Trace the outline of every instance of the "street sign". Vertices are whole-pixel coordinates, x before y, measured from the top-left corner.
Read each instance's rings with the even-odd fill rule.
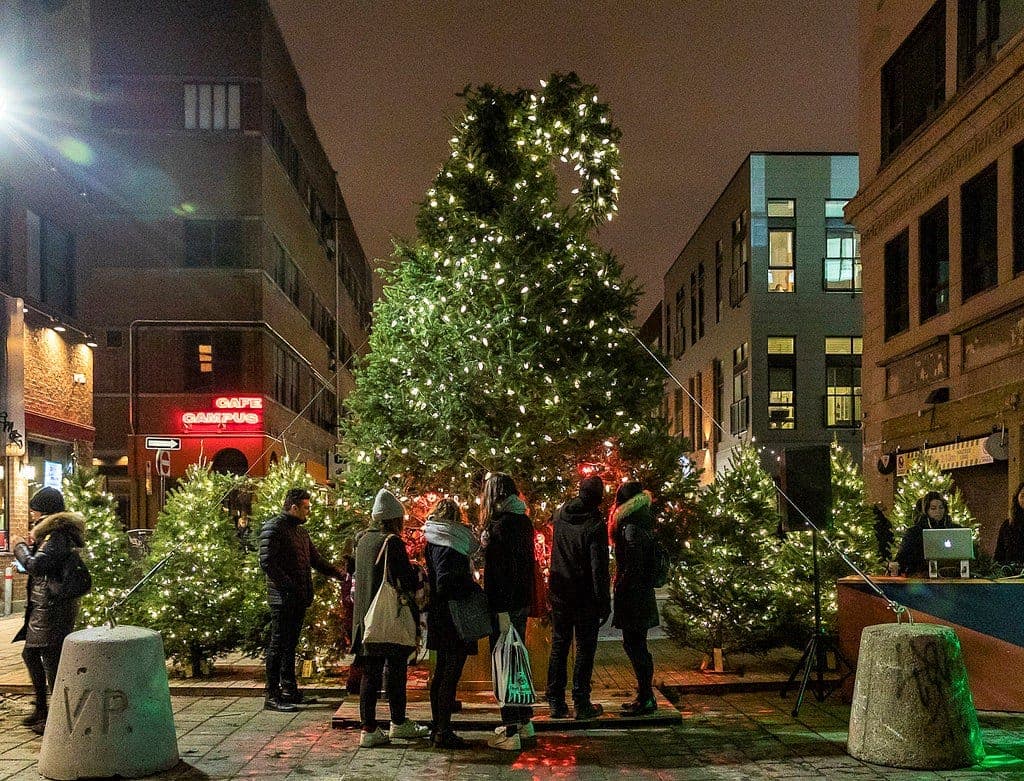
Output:
[[[147,436],[145,439],[145,448],[149,450],[181,450],[181,439],[177,437],[163,437]]]
[[[162,477],[169,478],[170,474],[171,463],[170,452],[166,450],[157,450],[154,458],[157,474]]]

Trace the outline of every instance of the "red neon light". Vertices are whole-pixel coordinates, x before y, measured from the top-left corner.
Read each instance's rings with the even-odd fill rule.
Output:
[[[180,421],[183,428],[187,430],[197,427],[211,427],[221,430],[231,430],[263,426],[263,398],[258,396],[220,396],[213,399],[213,410],[192,410],[181,412]]]

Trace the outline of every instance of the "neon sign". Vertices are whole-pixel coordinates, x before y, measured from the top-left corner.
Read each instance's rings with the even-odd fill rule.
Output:
[[[259,396],[221,396],[213,399],[213,410],[192,410],[181,413],[180,422],[186,430],[197,426],[204,427],[214,427],[224,430],[234,429],[244,427],[263,426],[263,398]]]

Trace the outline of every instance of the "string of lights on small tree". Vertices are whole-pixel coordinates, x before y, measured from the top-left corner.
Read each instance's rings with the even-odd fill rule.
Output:
[[[102,480],[93,469],[79,467],[63,480],[63,492],[67,509],[79,513],[85,518],[86,536],[83,558],[89,569],[92,580],[92,588],[81,600],[78,622],[80,626],[98,626],[106,620],[108,608],[118,601],[141,575],[140,563],[132,558],[128,539],[118,515],[115,497],[103,489]]]
[[[916,523],[921,513],[919,503],[927,493],[934,491],[943,496],[947,501],[949,518],[955,524],[973,529],[976,538],[979,532],[978,524],[966,504],[950,473],[942,471],[938,463],[928,456],[922,454],[913,457],[908,466],[905,475],[899,478],[891,514],[891,520],[897,542],[908,528]]]

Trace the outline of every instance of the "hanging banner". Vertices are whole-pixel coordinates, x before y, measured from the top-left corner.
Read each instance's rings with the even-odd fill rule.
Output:
[[[896,475],[901,476],[906,474],[912,462],[923,454],[937,463],[940,469],[943,471],[991,463],[995,460],[985,447],[988,436],[980,438],[927,448],[921,450],[898,453]]]

